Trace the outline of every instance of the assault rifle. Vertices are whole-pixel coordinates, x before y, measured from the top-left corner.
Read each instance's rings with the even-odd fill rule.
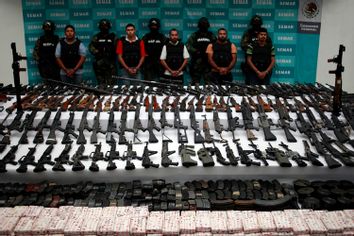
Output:
[[[116,142],[113,136],[109,144],[111,146],[110,150],[106,152],[104,160],[108,162],[106,170],[113,170],[117,168],[116,164],[115,164],[114,160],[117,160],[121,158],[119,154],[119,151],[116,150]]]
[[[224,131],[223,125],[221,125],[220,120],[218,114],[218,113],[215,109],[213,112],[213,118],[214,126],[215,130],[220,136],[221,141],[219,142],[226,142],[226,140],[222,138],[222,131]]]
[[[58,157],[54,159],[55,163],[52,169],[54,171],[65,171],[65,166],[64,168],[63,164],[67,164],[72,165],[72,162],[68,159],[70,158],[69,153],[72,147],[71,142],[67,144],[66,144],[63,150],[59,156],[60,157]]]
[[[235,99],[231,96],[229,96],[229,100],[231,104],[231,105],[235,110],[237,112],[241,112],[241,105],[237,103]]]
[[[91,144],[97,143],[97,133],[105,134],[105,132],[101,129],[100,122],[100,114],[102,110],[102,101],[104,97],[103,97],[97,102],[96,107],[96,111],[97,113],[95,117],[94,116],[94,121],[91,131],[92,129],[92,133],[90,141]]]
[[[174,162],[168,157],[171,155],[175,153],[175,151],[169,151],[168,148],[168,143],[171,141],[167,140],[162,140],[162,144],[161,159],[161,165],[164,167],[169,167],[170,165],[177,166],[178,166],[178,162]]]
[[[29,147],[29,149],[28,153],[20,158],[18,162],[20,165],[16,170],[16,172],[20,173],[24,173],[27,172],[27,166],[30,165],[36,166],[35,158],[34,153],[36,152],[36,148],[38,144],[37,144],[33,147]]]
[[[78,138],[78,135],[74,132],[75,128],[75,126],[73,124],[74,116],[75,112],[71,111],[69,115],[69,117],[68,121],[64,130],[64,135],[61,143],[64,144],[68,144],[72,142],[72,141],[69,135],[71,135],[76,138]],[[48,138],[47,141],[48,143]]]
[[[277,139],[275,135],[272,133],[270,129],[272,125],[274,125],[273,121],[265,114],[264,108],[265,107],[260,104],[258,104],[256,105],[259,116],[258,118],[257,118],[259,126],[260,127],[263,129],[264,135],[266,141],[274,141]]]
[[[134,138],[133,142],[134,140],[134,144],[136,139],[141,143],[141,140],[137,137],[138,133],[139,129],[140,130],[144,132],[148,129],[143,128],[140,118],[140,109],[141,105],[139,104],[137,104],[136,107],[134,121],[133,128]]]
[[[196,97],[194,97],[188,102],[188,106],[186,110],[189,111],[191,111],[192,108],[192,106],[195,111],[194,105],[194,101]]]
[[[227,113],[228,127],[227,131],[228,131],[232,132],[233,142],[236,142],[237,140],[234,133],[236,129],[236,128],[240,127],[244,127],[243,126],[239,124],[238,119],[239,121],[239,117],[232,117],[232,111],[230,107],[228,106],[226,111]]]
[[[12,146],[11,146],[9,151],[7,153],[0,161],[0,173],[2,173],[7,172],[6,165],[9,164],[13,165],[17,165],[17,161],[15,161],[16,156],[15,155],[16,151],[17,152],[19,144],[16,145]]]
[[[292,165],[288,159],[288,158],[285,154],[285,152],[277,148],[275,148],[270,144],[272,143],[268,143],[269,145],[270,146],[266,148],[267,158],[274,159],[278,162],[279,166],[284,167],[291,167]]]
[[[292,120],[292,118],[290,117],[288,112],[286,108],[281,102],[279,98],[276,98],[277,110],[279,116],[279,120],[278,122],[279,126],[283,129],[288,142],[297,142],[296,138],[293,135],[290,131],[291,130],[296,131],[296,128],[291,126],[289,122],[293,121]]]
[[[203,104],[205,97],[204,95],[202,96],[201,97],[196,100],[198,100],[196,104],[196,110],[194,111],[199,112],[203,112]],[[213,109],[209,107],[212,106],[208,104],[208,111],[212,111],[209,109]],[[211,100],[211,97],[210,98]]]
[[[34,120],[37,113],[37,110],[33,110],[30,114],[26,114],[26,116],[20,128],[21,132],[23,130],[22,136],[20,138],[19,143],[22,144],[28,144],[28,138],[27,134],[29,130],[34,130],[33,123]]]
[[[249,141],[252,143],[248,145],[250,146],[254,149],[253,154],[255,158],[263,162],[264,166],[268,166],[269,164],[266,157],[260,149],[258,149],[256,144],[254,144],[252,140]]]
[[[125,132],[133,132],[133,129],[131,129],[127,128],[127,112],[126,108],[123,107],[120,120],[119,135],[119,144],[126,144],[128,143],[125,136]]]
[[[323,163],[318,160],[319,155],[316,153],[312,152],[308,143],[306,140],[303,140],[303,142],[305,150],[305,154],[308,161],[311,162],[312,165],[317,166],[323,166]]]
[[[157,151],[152,151],[148,149],[148,142],[146,142],[146,144],[144,148],[142,159],[142,165],[144,168],[148,168],[152,167],[157,168],[159,167],[159,164],[155,164],[151,161],[150,156],[154,155],[158,153]]]
[[[214,161],[210,154],[209,150],[205,147],[204,143],[201,144],[203,144],[203,148],[199,149],[197,153],[199,160],[201,160],[203,164],[203,167],[211,167],[215,165]]]
[[[235,156],[234,152],[233,151],[230,146],[229,146],[227,142],[222,146],[225,146],[225,149],[227,157],[229,161],[230,165],[235,166],[239,165],[238,164],[239,158]]]
[[[64,133],[64,129],[61,128],[61,119],[60,121],[61,115],[61,110],[59,109],[56,113],[56,114],[50,127],[49,135],[48,136],[46,142],[46,144],[55,144],[57,143],[56,136],[55,132],[57,129],[63,131]],[[72,117],[74,114],[73,112],[73,114]],[[40,140],[40,137],[39,138]]]
[[[113,133],[119,133],[117,129],[116,123],[114,121],[114,108],[112,107],[109,112],[109,116],[106,131],[106,143],[111,143],[113,139],[114,140],[112,132]]]
[[[85,145],[84,144],[80,144],[80,145],[75,153],[72,158],[72,171],[81,171],[85,169],[85,167],[81,160],[86,159],[89,157],[84,155],[83,154],[85,149]]]
[[[47,164],[52,166],[56,163],[51,160],[51,153],[54,147],[53,143],[52,145],[51,143],[45,150],[39,159],[33,171],[36,173],[46,171],[45,165]]]
[[[343,123],[345,122],[340,121],[338,117],[334,115],[332,115],[332,119],[334,127],[334,133],[338,140],[339,141],[342,143],[346,143],[350,138],[349,139],[349,134],[347,130],[349,129],[348,124]]]
[[[18,110],[15,117],[11,123],[7,126],[8,131],[16,130],[20,132],[22,132],[21,127],[21,119],[24,113],[24,111],[22,110]]]
[[[133,145],[131,141],[125,145],[127,145],[127,151],[125,151],[123,155],[122,160],[126,160],[126,164],[125,169],[127,170],[131,170],[135,169],[135,166],[133,162],[131,161],[134,159],[142,160],[142,157],[137,156],[137,155],[136,151],[133,151]]]
[[[180,105],[180,111],[185,112],[187,107],[187,101],[189,97],[189,95],[186,96],[181,100]],[[171,112],[174,112],[177,105],[179,104],[177,102],[176,106],[174,104],[171,110]]]
[[[164,106],[163,104],[162,110],[160,114],[160,118],[159,121],[161,125],[162,133],[163,138],[164,136],[166,137],[164,133],[165,127],[171,127],[169,128],[173,127],[173,125],[168,123],[166,117],[166,109],[165,111]]]
[[[208,122],[206,118],[206,115],[202,115],[204,118],[203,122],[203,126],[204,138],[205,142],[209,143],[213,142],[213,140],[212,136],[210,132],[210,128]]]
[[[183,124],[180,118],[179,107],[177,106],[174,113],[174,128],[177,128],[178,139],[178,143],[188,143],[188,139],[186,131],[188,127],[183,125]],[[183,129],[184,130],[184,134],[181,133],[181,129]]]
[[[37,144],[38,143],[42,143],[44,142],[43,129],[46,128],[50,128],[50,127],[47,123],[51,115],[51,110],[47,110],[44,115],[44,116],[39,123],[36,128],[37,132],[33,140],[33,143]]]
[[[239,142],[236,142],[237,149],[240,157],[241,164],[248,166],[254,165],[259,166],[261,165],[260,162],[253,161],[249,156],[251,154],[255,151],[251,150],[244,150]]]
[[[253,129],[258,130],[258,128],[254,127],[253,124],[253,119],[252,112],[250,106],[247,102],[245,98],[243,97],[241,104],[241,111],[243,119],[244,125],[244,126],[248,140],[254,140],[258,138],[253,134],[254,133],[250,130]]]
[[[219,148],[216,146],[214,141],[211,143],[213,143],[213,147],[211,148],[207,148],[209,151],[211,156],[214,156],[215,154],[216,158],[217,162],[218,162],[223,165],[227,165],[226,166],[230,165],[230,162],[225,159],[222,154]]]
[[[90,171],[97,172],[99,171],[99,166],[97,165],[97,161],[102,160],[104,160],[104,156],[102,151],[101,153],[101,148],[102,146],[101,141],[100,143],[95,145],[95,149],[89,156],[92,160],[91,164],[89,168]]]
[[[153,131],[154,129],[159,132],[161,129],[157,126],[153,117],[153,105],[151,104],[149,105],[148,114],[148,124],[147,129],[149,133],[149,142],[152,143],[157,143],[158,141],[158,140]]]
[[[289,150],[289,146],[282,142],[278,145],[285,149],[285,155],[289,158],[295,161],[299,167],[306,167],[307,165],[307,163],[302,160],[306,159],[306,158],[301,156],[299,153],[290,149]]]
[[[197,120],[196,121],[195,110],[194,105],[191,106],[190,115],[190,123],[191,127],[194,131],[194,142],[197,143],[203,143],[204,141],[204,139],[202,135],[201,134],[201,130],[199,128],[199,124]]]
[[[262,106],[264,111],[267,112],[271,112],[272,110],[271,106],[269,105],[271,104],[267,104],[260,95],[257,95],[257,98],[258,104]]]
[[[197,164],[197,162],[190,157],[192,156],[196,156],[196,152],[194,150],[194,146],[192,145],[184,145],[184,143],[182,143],[179,147],[178,151],[182,161],[182,165],[186,167],[196,166]]]
[[[84,134],[84,130],[92,131],[93,130],[89,127],[87,119],[87,115],[89,110],[89,107],[91,103],[91,99],[86,102],[84,110],[80,121],[79,127],[78,129],[79,133],[76,144],[86,144],[86,142],[87,142]]]

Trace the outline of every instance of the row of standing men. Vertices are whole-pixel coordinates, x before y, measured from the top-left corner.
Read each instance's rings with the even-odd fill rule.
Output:
[[[192,85],[197,85],[203,82],[208,83],[223,84],[225,80],[231,82],[233,78],[231,71],[236,64],[237,56],[237,48],[228,38],[226,28],[219,28],[216,37],[209,29],[210,25],[207,18],[203,17],[198,20],[198,30],[188,38],[186,45],[179,39],[179,35],[177,29],[170,29],[168,39],[160,31],[160,21],[156,18],[150,18],[148,26],[151,31],[144,35],[141,40],[136,35],[136,30],[134,24],[127,24],[125,28],[126,35],[118,39],[114,33],[110,32],[111,22],[106,19],[101,19],[98,26],[100,31],[93,36],[88,48],[90,52],[94,56],[93,67],[98,84],[103,86],[117,84],[116,80],[111,77],[118,74],[122,77],[159,81],[163,82],[183,84],[184,80],[183,73],[189,63],[189,70]],[[43,79],[59,79],[65,82],[78,84],[82,82],[83,66],[87,54],[87,50],[83,43],[76,37],[74,26],[68,24],[65,28],[65,37],[60,39],[55,33],[55,24],[48,19],[43,25],[44,34],[37,40],[33,54],[34,58],[38,63],[39,72]],[[240,65],[246,77],[245,84],[269,84],[273,68],[275,64],[275,52],[274,47],[266,29],[262,27],[262,18],[256,15],[250,21],[251,27],[242,35],[241,46],[246,55],[245,62]],[[120,69],[118,71],[116,65],[117,57]]]

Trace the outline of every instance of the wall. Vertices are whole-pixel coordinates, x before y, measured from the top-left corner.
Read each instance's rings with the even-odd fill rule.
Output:
[[[347,91],[354,92],[354,79],[351,79],[351,75],[354,75],[354,67],[352,67],[354,60],[354,51],[352,47],[354,44],[354,31],[351,25],[352,19],[352,14],[354,11],[354,1],[350,0],[323,0],[322,26],[320,38],[320,46],[318,59],[317,78],[317,82],[334,84],[334,75],[328,74],[328,70],[335,69],[335,65],[327,63],[327,59],[335,56],[338,52],[339,44],[343,44],[347,47],[343,59],[343,63],[345,67],[345,71],[343,74],[343,88]],[[11,42],[16,42],[18,51],[23,53],[25,52],[23,22],[23,18],[21,8],[21,0],[0,0],[0,17],[1,15],[0,27],[2,34],[0,48],[0,69],[1,77],[0,81],[5,84],[12,83],[13,79],[11,65],[12,60],[10,46]],[[27,73],[21,73],[21,82],[26,84],[27,78]],[[26,66],[26,62],[21,62],[22,67]]]

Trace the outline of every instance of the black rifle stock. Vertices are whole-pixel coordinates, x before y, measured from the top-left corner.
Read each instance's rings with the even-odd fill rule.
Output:
[[[89,159],[90,157],[92,161],[90,166],[89,169],[90,171],[94,172],[98,172],[99,170],[99,166],[97,165],[97,161],[104,160],[104,157],[103,152],[101,152],[102,145],[101,142],[100,143],[95,145],[95,149],[93,153],[92,151],[90,155],[89,154]]]
[[[186,131],[189,128],[186,126],[184,126],[180,118],[180,115],[179,108],[180,107],[176,106],[174,114],[174,128],[178,129],[177,130],[178,139],[178,143],[188,143],[188,139]],[[184,134],[181,133],[181,129],[183,129],[184,133]]]
[[[209,150],[205,147],[204,143],[201,144],[203,144],[203,148],[199,149],[197,152],[198,157],[201,162],[202,160],[203,166],[204,167],[211,167],[215,165],[215,163],[211,155],[210,154]]]
[[[199,124],[197,120],[196,119],[195,111],[194,104],[191,108],[190,113],[190,117],[189,115],[191,128],[194,130],[194,142],[197,143],[203,143],[204,141],[204,139],[202,135],[201,134],[201,130],[199,128]]]
[[[179,147],[178,151],[182,161],[182,165],[186,167],[196,166],[197,164],[197,162],[190,157],[192,156],[196,156],[196,152],[194,150],[194,146],[192,145],[185,145],[182,143]]]
[[[289,160],[288,158],[283,151],[277,148],[274,148],[269,142],[269,147],[266,148],[266,152],[269,157],[276,160],[278,162],[279,166],[284,167],[291,167],[292,165]]]
[[[52,169],[54,171],[65,171],[65,166],[64,168],[63,164],[67,164],[71,165],[73,163],[68,159],[70,158],[69,153],[72,147],[71,143],[67,143],[64,148],[59,156],[60,157],[58,157],[54,159],[55,163]]]
[[[0,161],[0,173],[2,173],[7,172],[6,165],[9,164],[13,165],[17,165],[17,161],[15,161],[16,155],[15,155],[18,149],[18,145],[19,147],[18,143],[17,145],[11,146],[9,151],[7,153]]]

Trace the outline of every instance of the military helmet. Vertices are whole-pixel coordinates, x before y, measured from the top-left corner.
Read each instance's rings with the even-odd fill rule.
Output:
[[[99,29],[105,29],[103,28],[110,29],[112,26],[111,22],[107,19],[102,19],[100,20],[98,25]]]
[[[200,28],[208,29],[210,26],[210,22],[209,24],[208,18],[205,17],[201,17],[198,22],[198,28],[202,29]]]
[[[53,21],[49,20],[47,20],[43,22],[42,29],[44,30],[48,30],[53,31],[57,28],[56,27]]]
[[[261,26],[263,23],[261,16],[257,15],[255,15],[251,18],[250,25],[253,26]]]
[[[154,25],[158,28],[160,28],[160,20],[157,18],[151,18],[149,21],[149,25],[148,23],[149,29],[151,26],[155,26]]]

